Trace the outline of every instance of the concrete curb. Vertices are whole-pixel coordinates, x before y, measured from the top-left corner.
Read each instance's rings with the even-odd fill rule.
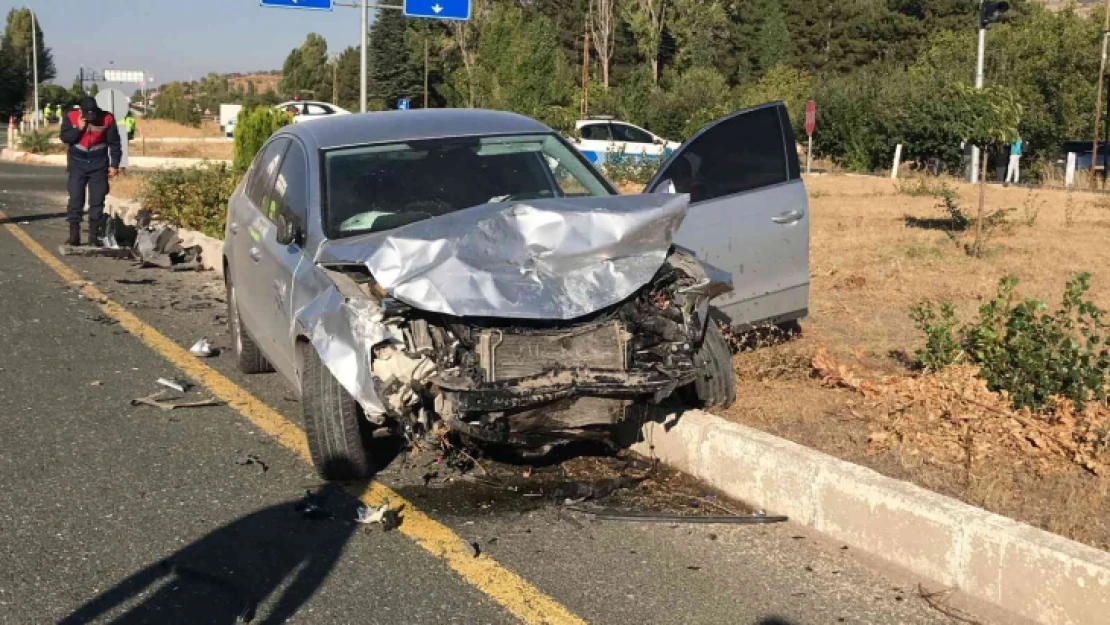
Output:
[[[206,159],[129,156],[128,161],[130,169],[165,169],[179,167],[186,168],[208,163],[221,163],[230,165],[232,161],[217,159]],[[67,158],[65,154],[43,155],[37,155],[13,149],[7,148],[0,151],[0,160],[18,162],[64,166],[67,164]]]
[[[699,411],[689,411],[660,423],[646,423],[633,450],[693,476],[728,495],[766,509],[770,513],[789,515],[794,521],[919,576],[959,590],[1013,614],[1046,625],[1090,625],[1110,623],[1110,554],[986,511],[776,437]]]
[[[219,277],[223,278],[223,270],[222,255],[223,241],[216,239],[195,231],[175,227],[178,236],[184,247],[200,246],[201,250],[200,261],[203,268],[214,271]],[[106,199],[106,211],[110,216],[118,217],[128,226],[137,225],[139,212],[143,206],[138,202],[126,200],[109,195]],[[157,224],[163,223],[155,219],[152,223]]]

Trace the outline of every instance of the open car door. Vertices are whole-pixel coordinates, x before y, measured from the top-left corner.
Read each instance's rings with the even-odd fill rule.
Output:
[[[691,209],[675,238],[676,244],[694,251],[700,260],[732,273],[734,291],[714,300],[714,306],[724,313],[734,329],[741,330],[763,324],[778,324],[806,316],[808,305],[809,277],[809,222],[807,197],[801,177],[794,135],[784,103],[773,103],[735,113],[715,121],[690,138],[664,163],[644,192],[669,191],[691,194]]]

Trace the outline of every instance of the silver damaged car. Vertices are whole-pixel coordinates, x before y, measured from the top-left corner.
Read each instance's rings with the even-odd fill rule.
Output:
[[[807,314],[809,221],[794,139],[784,105],[770,104],[716,120],[671,154],[641,195],[622,195],[552,128],[516,114],[475,110],[404,111],[345,116],[285,128],[268,140],[230,201],[224,249],[229,325],[239,366],[246,373],[278,371],[300,392],[310,453],[322,477],[333,480],[364,477],[376,469],[367,444],[371,438],[456,432],[470,440],[539,454],[572,440],[603,440],[638,407],[676,395],[706,407],[728,406],[736,393],[729,348],[719,324],[738,328],[791,322]]]

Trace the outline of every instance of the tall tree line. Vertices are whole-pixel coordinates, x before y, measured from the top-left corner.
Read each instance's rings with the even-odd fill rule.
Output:
[[[34,22],[36,36],[32,37],[32,12],[26,8],[12,8],[7,14],[4,31],[0,39],[0,116],[16,114],[31,108],[34,88],[33,67],[37,55],[38,77],[40,83],[48,82],[56,77],[56,70],[51,49],[46,46],[44,34],[38,22]],[[38,46],[32,45],[33,40]]]

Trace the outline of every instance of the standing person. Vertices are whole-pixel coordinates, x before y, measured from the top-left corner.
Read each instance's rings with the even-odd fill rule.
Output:
[[[1011,146],[1009,163],[1005,180],[1005,184],[1009,184],[1012,180],[1017,185],[1020,181],[1020,161],[1022,156],[1023,146],[1023,141],[1020,135]]]
[[[62,104],[58,104],[55,110],[55,114],[57,118],[57,122],[59,126],[63,123],[63,119],[65,115],[64,109]]]
[[[67,163],[69,200],[67,207],[67,219],[70,229],[67,245],[80,246],[80,230],[87,190],[89,209],[89,245],[101,246],[104,229],[103,214],[106,196],[109,190],[109,178],[114,177],[122,157],[122,146],[115,118],[111,113],[100,110],[94,98],[85,96],[77,109],[69,111],[63,120],[60,135],[62,142],[69,146]]]
[[[131,111],[129,109],[123,121],[128,135],[128,141],[133,141],[137,123]]]

